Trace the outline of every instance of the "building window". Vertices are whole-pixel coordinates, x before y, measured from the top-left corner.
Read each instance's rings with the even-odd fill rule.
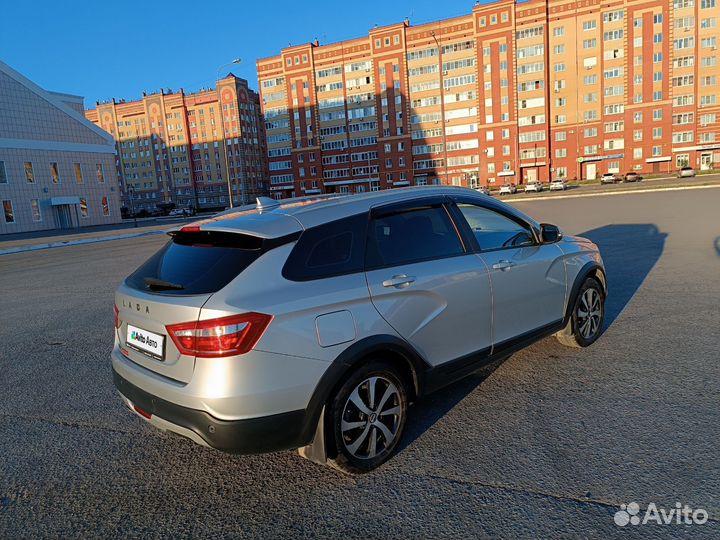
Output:
[[[80,214],[82,218],[87,218],[88,216],[88,209],[87,202],[85,198],[80,198]]]
[[[97,164],[96,165],[96,171],[97,179],[99,183],[104,183],[105,181],[104,176],[103,165],[99,163]]]
[[[12,202],[11,200],[3,200],[4,218],[6,224],[15,223],[15,219],[14,214]]]
[[[42,220],[42,216],[39,204],[39,200],[37,199],[31,199],[31,204],[32,216],[33,222],[41,222]]]
[[[652,155],[655,157],[661,156],[661,146],[653,146],[652,149]]]
[[[51,162],[50,164],[51,178],[53,183],[55,184],[59,184],[60,182],[59,172],[58,165],[56,162]]]
[[[5,165],[4,161],[0,161],[0,184],[7,184],[8,182],[7,176],[6,174]]]
[[[34,176],[33,166],[32,162],[25,162],[24,165],[25,176],[28,183],[35,183]]]
[[[74,163],[74,170],[76,181],[79,184],[83,183],[82,171],[80,163]]]
[[[103,216],[109,216],[110,212],[108,200],[107,196],[103,196],[101,201]]]

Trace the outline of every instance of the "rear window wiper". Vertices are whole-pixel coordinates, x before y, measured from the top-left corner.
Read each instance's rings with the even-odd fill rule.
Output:
[[[178,284],[162,280],[150,277],[144,277],[143,280],[147,287],[156,290],[180,290],[185,289],[183,285]]]

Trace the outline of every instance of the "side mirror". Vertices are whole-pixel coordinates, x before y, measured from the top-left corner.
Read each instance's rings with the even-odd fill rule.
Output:
[[[543,243],[553,243],[559,241],[563,235],[560,229],[555,225],[543,223],[540,230],[541,234],[541,239]]]

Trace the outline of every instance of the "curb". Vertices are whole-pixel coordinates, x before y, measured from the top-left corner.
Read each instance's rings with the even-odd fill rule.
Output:
[[[40,244],[20,246],[10,248],[0,249],[0,256],[5,255],[33,251],[79,245],[96,243],[108,241],[125,239],[142,237],[156,235],[165,233],[165,231],[149,231],[149,232],[126,234],[74,240],[53,242]]]
[[[720,183],[713,185],[685,186],[662,187],[654,188],[616,191],[612,191],[593,193],[575,194],[520,198],[509,199],[504,202],[511,204],[514,202],[539,201],[544,201],[561,199],[580,198],[623,195],[660,192],[669,191],[680,191],[700,189],[720,188]]]

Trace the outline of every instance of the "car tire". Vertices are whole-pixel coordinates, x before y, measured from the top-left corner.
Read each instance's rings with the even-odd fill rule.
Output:
[[[408,393],[406,383],[396,369],[390,364],[379,361],[371,361],[355,370],[340,387],[330,400],[326,420],[326,440],[334,444],[333,452],[336,457],[328,457],[328,464],[344,473],[355,474],[366,473],[380,466],[392,456],[403,434],[408,410]]]
[[[596,341],[602,331],[605,312],[605,294],[601,285],[595,278],[589,277],[584,281],[574,300],[571,315],[565,328],[555,335],[562,344],[569,347],[587,347]]]

